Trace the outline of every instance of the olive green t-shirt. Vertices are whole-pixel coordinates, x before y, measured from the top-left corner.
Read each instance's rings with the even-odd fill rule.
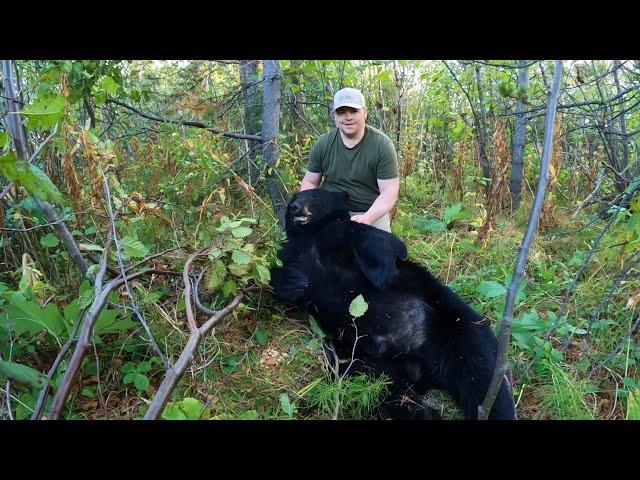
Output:
[[[348,207],[350,211],[363,212],[367,211],[380,193],[377,183],[377,179],[385,180],[399,177],[396,149],[389,137],[376,128],[366,125],[364,136],[357,145],[352,148],[347,148],[344,144],[337,128],[328,133],[321,135],[312,147],[307,168],[310,173],[323,173],[323,183],[321,188],[331,191],[347,191],[350,196]]]

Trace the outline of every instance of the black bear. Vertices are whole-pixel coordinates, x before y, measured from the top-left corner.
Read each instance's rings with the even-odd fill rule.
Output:
[[[482,402],[490,384],[496,361],[497,341],[488,324],[456,294],[436,278],[425,268],[407,259],[406,246],[397,237],[368,225],[352,222],[346,206],[348,194],[312,189],[296,193],[288,204],[285,220],[287,240],[278,255],[284,266],[271,270],[271,282],[276,298],[285,302],[306,307],[326,334],[331,337],[340,358],[351,359],[353,353],[357,359],[351,370],[385,375],[392,380],[390,394],[383,404],[383,414],[393,418],[438,418],[437,413],[422,404],[418,396],[433,388],[444,390],[458,403],[467,419],[477,419],[477,408]],[[511,389],[504,379],[489,418],[494,419],[515,419],[515,409]],[[361,294],[369,305],[366,313],[354,320],[348,311],[352,300]]]

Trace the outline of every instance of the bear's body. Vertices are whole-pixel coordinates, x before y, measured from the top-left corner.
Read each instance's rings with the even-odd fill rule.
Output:
[[[417,397],[431,388],[441,389],[449,393],[460,405],[466,418],[475,419],[492,378],[498,344],[489,327],[477,313],[425,268],[408,260],[405,245],[394,236],[370,226],[350,221],[346,205],[346,194],[314,189],[295,194],[287,208],[286,229],[288,239],[280,253],[283,267],[271,270],[272,284],[277,299],[306,307],[321,327],[332,339],[339,357],[345,359],[358,358],[350,371],[366,371],[375,375],[383,373],[393,380],[390,397],[384,404],[385,413],[395,418],[433,418],[434,412],[423,406]],[[513,396],[504,380],[490,415],[491,419],[515,419]],[[366,313],[354,321],[349,312],[351,301],[361,293],[368,305]]]

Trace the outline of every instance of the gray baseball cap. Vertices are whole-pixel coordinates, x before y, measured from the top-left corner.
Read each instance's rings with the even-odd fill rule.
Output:
[[[345,88],[340,90],[335,94],[334,99],[334,105],[333,107],[334,111],[339,108],[345,106],[360,109],[365,107],[365,102],[363,94],[359,90],[352,88]]]

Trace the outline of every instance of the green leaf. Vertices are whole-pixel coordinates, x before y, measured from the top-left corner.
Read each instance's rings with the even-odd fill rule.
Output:
[[[102,86],[105,91],[108,95],[113,95],[117,92],[118,88],[118,84],[115,82],[113,78],[109,76],[105,76],[102,80]]]
[[[0,132],[0,149],[4,147],[8,142],[9,141],[9,137],[8,133],[4,132]]]
[[[293,415],[295,411],[295,407],[290,401],[289,397],[287,393],[282,393],[279,397],[279,402],[283,412],[289,416]]]
[[[0,361],[0,378],[7,379],[38,388],[41,388],[52,382],[50,382],[44,374],[28,366],[8,361]]]
[[[358,295],[351,303],[349,308],[349,312],[351,316],[357,318],[361,316],[366,312],[368,308],[368,304],[364,299],[362,295]]]
[[[248,265],[251,261],[251,255],[245,252],[237,250],[232,251],[232,260],[236,263],[240,265]]]
[[[242,277],[248,273],[250,269],[250,265],[240,265],[236,263],[231,263],[233,264],[229,265],[229,270],[231,274],[238,277]]]
[[[93,287],[89,283],[86,279],[81,284],[79,290],[78,307],[81,309],[88,307],[93,301],[95,295],[95,291]]]
[[[251,228],[247,227],[238,227],[231,230],[232,235],[236,238],[243,238],[249,236],[252,232]]]
[[[23,187],[29,192],[46,201],[54,203],[62,203],[62,196],[58,190],[45,173],[36,166],[25,161],[19,160],[14,152],[10,152],[0,157],[0,173],[9,180]]]
[[[127,236],[121,240],[121,246],[124,252],[128,257],[135,258],[141,258],[147,256],[149,253],[149,248],[145,246],[142,242],[131,237]]]
[[[139,325],[139,323],[129,318],[123,318],[118,320],[119,311],[112,309],[103,309],[98,318],[94,327],[94,334],[101,334],[116,333],[127,330]]]
[[[41,238],[40,241],[41,244],[46,247],[53,248],[57,247],[59,245],[59,241],[57,237],[52,233],[49,233]]]
[[[148,389],[149,385],[149,379],[144,375],[139,373],[135,373],[134,376],[134,384],[137,389],[142,391],[146,391]]]
[[[262,346],[266,346],[268,342],[268,332],[260,328],[257,328],[255,332],[255,338],[258,344]]]
[[[29,129],[39,128],[44,130],[48,130],[62,118],[64,109],[67,103],[64,96],[58,94],[56,97],[40,98],[31,104],[26,106],[20,113],[29,118]]]
[[[162,419],[167,420],[187,420],[187,417],[184,412],[180,409],[178,404],[173,402],[167,404],[161,416]]]
[[[191,420],[197,420],[201,418],[201,413],[203,413],[203,405],[198,399],[190,397],[185,397],[180,403],[179,408],[185,413],[186,419]]]
[[[64,320],[57,307],[53,304],[49,304],[43,309],[34,301],[29,301],[19,292],[14,292],[9,298],[9,302],[5,309],[6,315],[0,315],[0,324],[7,322],[11,324],[11,328],[17,336],[26,333],[37,333],[43,330],[46,330],[57,338],[67,330]]]
[[[413,220],[411,223],[419,229],[421,233],[434,232],[432,233],[442,232],[446,230],[446,224],[438,219],[433,218],[431,219],[421,219]]]
[[[467,214],[461,211],[462,207],[462,203],[456,203],[446,208],[443,214],[443,222],[447,225],[456,220],[466,218]]]
[[[239,417],[239,419],[244,420],[255,420],[259,419],[259,415],[257,411],[252,409],[253,410],[248,410],[242,413]]]
[[[134,373],[136,372],[136,368],[135,364],[129,362],[125,364],[120,368],[120,372],[123,373],[127,374]],[[131,383],[129,382],[124,382],[127,383]]]
[[[507,293],[507,289],[504,285],[499,283],[495,281],[483,281],[477,288],[477,292],[485,296],[485,298],[494,298],[503,295]]]
[[[265,267],[266,266],[260,264],[256,264],[256,270],[258,278],[261,282],[265,284],[269,284],[271,280],[270,273],[269,269]]]
[[[220,260],[216,260],[212,265],[210,270],[208,274],[208,277],[206,285],[209,290],[215,290],[223,283],[227,273],[226,265]]]
[[[225,297],[229,297],[235,295],[237,292],[237,286],[235,281],[231,280],[226,280],[228,281],[225,281],[222,288],[222,292]]]

